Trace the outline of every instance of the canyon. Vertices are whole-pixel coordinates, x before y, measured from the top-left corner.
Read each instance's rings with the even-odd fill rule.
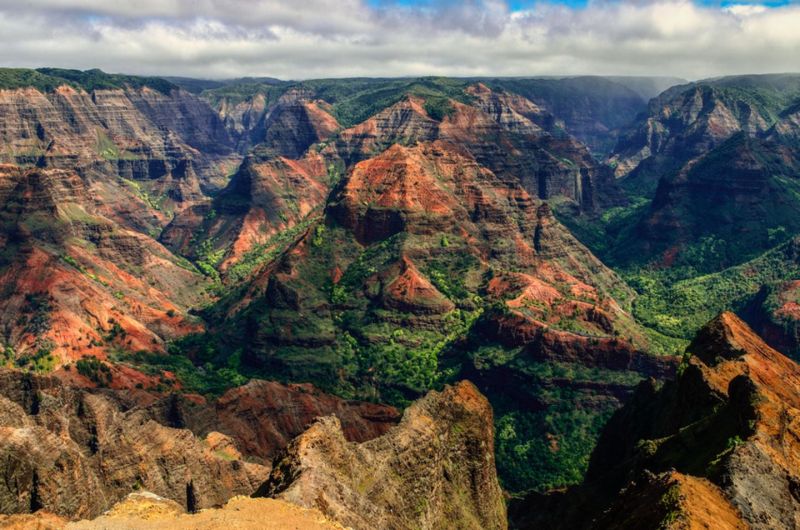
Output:
[[[56,69],[6,70],[0,80],[0,386],[4,524],[26,527],[216,527],[232,516],[248,527],[259,510],[275,514],[275,525],[365,528],[683,528],[718,522],[732,528],[773,528],[797,517],[792,420],[797,405],[798,303],[797,200],[800,75],[742,76],[692,82],[662,78],[446,79],[229,80],[205,89],[199,80],[150,78]]]

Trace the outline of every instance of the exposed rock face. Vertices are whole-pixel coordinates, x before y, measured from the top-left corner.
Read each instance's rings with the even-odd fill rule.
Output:
[[[196,242],[201,241],[221,257],[214,263],[228,283],[238,283],[250,276],[256,268],[252,263],[265,261],[259,257],[270,252],[276,255],[282,250],[283,236],[294,231],[316,211],[321,209],[342,163],[336,158],[309,148],[329,138],[340,126],[330,114],[324,102],[312,100],[306,91],[292,90],[280,97],[277,102],[267,108],[257,124],[247,133],[256,147],[245,158],[229,183],[213,200],[180,212],[159,238],[172,249],[193,257],[200,257]],[[227,274],[231,266],[242,261],[246,263]]]
[[[407,147],[395,145],[376,158],[360,162],[338,188],[327,207],[327,225],[333,229],[345,228],[348,240],[331,249],[332,255],[311,235],[276,268],[265,271],[269,280],[260,280],[253,286],[266,285],[265,295],[269,301],[248,316],[259,318],[263,310],[293,321],[303,314],[325,319],[325,310],[304,304],[331,304],[327,294],[321,293],[319,302],[312,294],[321,287],[308,281],[313,267],[344,272],[354,264],[354,252],[364,252],[359,247],[398,239],[397,255],[379,264],[373,274],[366,274],[354,295],[406,316],[408,324],[421,328],[442,327],[430,316],[450,312],[455,306],[474,311],[474,305],[465,294],[443,293],[424,276],[432,261],[455,262],[454,255],[473,264],[457,272],[476,292],[484,281],[485,264],[493,264],[496,275],[503,269],[521,269],[560,294],[556,298],[573,301],[565,305],[560,318],[557,312],[548,317],[553,325],[576,314],[593,314],[585,319],[602,325],[591,328],[602,334],[611,334],[614,319],[630,320],[620,305],[603,294],[613,290],[621,296],[631,295],[625,284],[576,241],[553,217],[546,206],[537,209],[533,199],[519,186],[502,180],[476,162],[464,149],[449,142],[438,141]],[[283,327],[260,326],[258,340],[244,346],[252,352],[265,344],[316,346],[335,341],[324,332],[315,334],[312,343]],[[511,294],[514,290],[504,288],[496,291],[498,299]],[[283,307],[292,307],[294,315],[281,312]],[[645,338],[635,335],[636,342]],[[526,306],[521,311],[534,310]]]
[[[800,94],[800,76],[787,75],[734,76],[676,86],[664,92],[650,102],[649,109],[620,139],[610,160],[616,167],[616,177],[625,177],[625,185],[639,193],[650,195],[655,191],[660,178],[685,169],[696,159],[723,145],[726,141],[738,133],[748,137],[762,137],[774,135],[770,130],[781,120],[783,130],[791,127],[791,105]]]
[[[563,197],[570,199],[584,211],[591,211],[602,205],[615,204],[618,200],[616,185],[610,173],[596,162],[585,147],[555,127],[552,116],[524,98],[507,94],[498,94],[478,85],[468,92],[476,99],[476,103],[470,106],[454,103],[455,111],[443,120],[440,136],[468,147],[478,161],[504,180],[519,181],[531,195],[545,200]]]
[[[242,150],[250,145],[249,133],[257,126],[269,107],[268,98],[264,93],[259,92],[249,97],[232,99],[228,97],[222,97],[216,98],[209,102],[222,119],[227,129],[239,136],[239,149]]]
[[[737,133],[716,148],[692,161],[676,174],[662,178],[651,205],[637,226],[635,248],[625,247],[624,252],[653,256],[665,262],[680,256],[686,247],[706,237],[721,240],[724,247],[713,264],[716,270],[737,264],[762,252],[780,242],[774,234],[795,234],[800,228],[797,218],[800,211],[800,204],[786,188],[795,186],[800,160],[796,151],[784,150],[775,142],[749,137],[743,133]]]
[[[424,100],[417,97],[408,97],[393,105],[388,107],[355,127],[342,131],[337,142],[337,149],[348,166],[377,154],[394,144],[408,145],[420,141],[432,141],[438,136],[438,122],[429,116],[424,108]]]
[[[176,501],[190,511],[222,504],[235,494],[250,495],[268,476],[271,458],[293,437],[302,432],[319,415],[337,414],[349,439],[362,442],[384,433],[397,421],[398,412],[390,407],[345,401],[319,392],[309,385],[286,386],[259,380],[229,392],[213,404],[172,396],[161,399],[142,390],[92,392],[71,387],[55,379],[6,370],[0,373],[0,427],[5,479],[0,490],[2,513],[26,513],[42,509],[70,519],[94,517],[139,487]]]
[[[604,503],[612,503],[611,511],[601,516],[599,527],[636,528],[636,517],[641,516],[665,525],[680,522],[696,528],[715,513],[721,528],[794,528],[800,524],[800,504],[796,492],[799,450],[800,367],[767,345],[733,314],[724,313],[699,332],[687,351],[693,353],[675,381],[658,388],[651,383],[643,384],[632,401],[616,414],[606,427],[592,458],[583,493],[579,490],[574,500],[582,495],[589,504],[603,510]],[[658,509],[647,510],[648,499],[659,495],[673,504],[658,518]],[[624,525],[621,515],[627,507],[634,512]],[[561,522],[571,528],[579,527],[576,520]],[[664,473],[671,470],[671,474],[654,477],[647,472]],[[705,500],[690,499],[691,494]]]
[[[379,155],[358,163],[333,190],[322,222],[311,227],[281,258],[256,274],[243,299],[247,301],[223,308],[236,325],[220,329],[243,351],[242,360],[290,377],[312,377],[326,389],[352,389],[380,400],[413,400],[445,374],[463,373],[500,403],[511,392],[521,409],[545,411],[561,402],[545,397],[554,384],[566,392],[578,391],[583,418],[609,415],[643,376],[662,377],[674,368],[674,359],[650,363],[646,351],[650,340],[632,319],[628,309],[633,292],[557,222],[549,208],[512,179],[502,179],[480,164],[464,146],[453,141],[418,142],[410,146],[394,145]],[[573,383],[569,378],[542,378],[551,363],[594,375]],[[591,441],[573,442],[564,453],[537,445],[549,454],[566,454],[566,451],[580,451],[587,458]],[[538,440],[568,434],[554,425],[531,433]],[[511,379],[527,390],[516,393],[506,385]],[[237,339],[238,330],[247,330],[246,342]],[[599,420],[585,427],[599,431]]]
[[[795,190],[799,165],[798,146],[797,96],[800,92],[800,77],[793,75],[743,76],[704,81],[671,89],[652,101],[649,113],[640,121],[635,132],[620,141],[615,159],[618,175],[624,177],[623,185],[641,195],[653,197],[651,205],[635,217],[636,229],[624,233],[611,257],[620,265],[652,263],[661,266],[686,263],[704,273],[717,271],[749,260],[784,241],[799,230],[797,219],[798,207]]]
[[[717,486],[705,479],[674,472],[666,472],[657,476],[651,475],[632,485],[622,493],[618,501],[595,522],[593,528],[602,529],[628,529],[661,528],[673,530],[712,528],[722,530],[744,530],[750,527],[741,519],[741,513],[734,507]]]
[[[456,144],[465,149],[482,165],[490,169],[503,180],[520,182],[531,195],[544,199],[566,197],[587,211],[600,205],[612,203],[618,199],[616,186],[611,174],[594,161],[586,148],[557,128],[556,121],[551,114],[521,96],[491,90],[482,83],[467,88],[466,93],[471,99],[470,105],[450,100],[450,111],[441,117],[433,118],[426,112],[425,100],[410,96],[351,129],[343,131],[335,145],[337,152],[348,166],[375,155],[393,145],[413,146],[417,142],[428,142],[438,138]]]
[[[63,386],[56,380],[7,371],[2,373],[2,447],[5,479],[0,490],[0,503],[3,513],[25,513],[41,509],[70,518],[83,518],[97,515],[138,487],[144,487],[192,509],[218,505],[234,494],[248,494],[268,472],[269,468],[244,462],[238,457],[216,454],[213,449],[187,430],[169,428],[150,419],[145,411],[136,408],[127,411],[124,402],[109,394],[93,394]]]
[[[742,131],[750,135],[766,131],[772,126],[765,111],[737,92],[713,83],[701,83],[673,87],[650,102],[649,115],[625,136],[621,137],[612,160],[617,163],[617,176],[625,176],[646,160],[649,167],[642,167],[642,173],[652,172],[657,166],[661,170],[680,166],[690,160],[711,150],[736,133]]]
[[[742,313],[749,325],[763,337],[768,344],[788,356],[796,360],[800,357],[800,281],[786,281],[763,287],[750,302]],[[790,244],[796,247],[798,241],[793,240]]]
[[[214,162],[232,153],[233,141],[216,113],[205,102],[178,88],[167,94],[148,88],[84,91],[65,86],[44,94],[32,88],[0,91],[0,143],[6,146],[1,158],[6,162],[88,171],[92,169],[137,180],[198,177],[187,175],[187,171],[196,171],[204,186],[212,188],[220,184],[220,176]]]
[[[328,516],[347,526],[357,529],[465,528],[486,529],[506,528],[505,506],[494,468],[492,412],[488,402],[471,383],[462,382],[441,392],[432,392],[407,409],[400,424],[381,437],[362,444],[351,444],[345,440],[338,419],[323,418],[290,444],[286,451],[277,461],[269,480],[258,489],[257,496],[271,496],[307,507],[319,509]]]
[[[315,101],[311,99],[311,94],[301,90],[290,90],[279,98],[276,104],[268,110],[261,121],[251,133],[254,143],[263,145],[277,154],[290,158],[300,158],[310,146],[328,138],[338,129],[339,125],[326,109],[327,105],[321,101]]]
[[[331,180],[332,163],[316,152],[308,152],[303,158],[296,160],[284,157],[275,157],[262,151],[256,151],[247,156],[227,186],[211,202],[182,212],[167,226],[160,239],[171,248],[187,255],[198,255],[197,240],[207,242],[213,251],[222,253],[218,266],[224,277],[232,265],[249,258],[253,260],[268,252],[283,250],[276,247],[281,236],[291,232],[321,210],[328,193]],[[230,282],[240,282],[253,271],[236,271]]]
[[[176,395],[150,406],[148,410],[157,421],[189,429],[197,436],[206,437],[215,431],[234,439],[238,451],[249,457],[257,459],[266,464],[296,436],[300,435],[319,417],[335,415],[339,419],[346,439],[355,442],[363,442],[382,435],[400,420],[400,412],[393,407],[356,401],[347,401],[319,391],[310,384],[285,385],[261,380],[254,380],[244,386],[231,389],[215,401],[199,403],[193,399]]]
[[[117,192],[67,170],[49,169],[23,169],[13,166],[0,166],[0,218],[3,228],[0,238],[5,249],[0,270],[0,283],[9,291],[0,304],[0,321],[3,327],[3,342],[16,350],[17,354],[32,354],[43,348],[63,361],[89,354],[105,357],[105,347],[114,344],[136,350],[161,350],[165,341],[203,328],[184,314],[188,306],[203,299],[198,293],[206,281],[201,275],[181,262],[160,244],[145,235],[126,227],[124,219],[104,210],[110,205],[97,206],[93,195]],[[136,199],[128,195],[131,204]]]
[[[492,80],[492,86],[500,86],[509,91],[522,95],[548,111],[557,118],[563,128],[597,154],[606,155],[613,150],[621,130],[629,125],[641,113],[647,111],[647,102],[671,86],[685,84],[686,80],[671,78],[647,78],[623,77],[578,76],[564,78],[504,79]]]

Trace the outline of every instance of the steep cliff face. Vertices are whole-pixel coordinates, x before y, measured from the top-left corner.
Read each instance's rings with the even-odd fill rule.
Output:
[[[254,144],[259,144],[281,156],[297,159],[311,146],[328,138],[339,129],[339,125],[329,112],[329,105],[322,101],[312,99],[313,93],[300,89],[293,89],[288,91],[279,98],[274,106],[271,106],[250,134]]]
[[[218,188],[224,181],[225,172],[219,166],[232,154],[233,140],[216,113],[204,102],[190,94],[176,88],[167,94],[147,87],[88,91],[64,85],[52,91],[43,92],[33,88],[0,91],[0,141],[5,145],[0,156],[4,162],[78,170],[82,173],[93,170],[138,181],[195,179],[205,189]],[[190,201],[198,196],[185,197],[176,190],[170,189],[171,198],[177,202]]]
[[[248,155],[232,178],[228,186],[211,201],[183,211],[165,229],[160,239],[172,249],[199,259],[211,257],[212,264],[229,284],[240,282],[281,251],[292,234],[296,235],[312,219],[320,214],[332,183],[336,165],[313,150],[297,160],[284,157],[276,157],[258,148]]]
[[[337,151],[346,163],[351,165],[377,154],[394,144],[410,145],[417,142],[434,140],[438,135],[438,124],[436,120],[429,116],[424,107],[425,101],[421,98],[412,96],[405,98],[399,102],[384,109],[368,119],[354,127],[342,131],[337,140]]]
[[[532,195],[544,200],[566,198],[586,211],[592,211],[603,205],[615,204],[619,199],[614,179],[608,169],[596,163],[587,148],[562,131],[551,114],[521,96],[491,91],[485,85],[479,84],[466,89],[466,93],[474,99],[470,105],[453,104],[455,110],[443,120],[440,137],[467,146],[478,161],[503,179],[518,181]]]
[[[348,401],[320,391],[310,384],[285,385],[270,381],[254,380],[247,384],[230,390],[215,400],[205,400],[192,396],[175,395],[161,400],[147,407],[148,413],[160,423],[179,426],[190,430],[202,439],[217,431],[234,440],[236,449],[250,459],[268,466],[274,456],[295,437],[301,434],[320,416],[337,416],[347,441],[363,442],[382,435],[399,421],[400,413],[395,407],[356,401]]]
[[[733,314],[725,312],[699,332],[687,350],[691,355],[676,380],[660,388],[651,383],[643,383],[633,400],[615,415],[606,427],[592,458],[583,492],[577,490],[575,499],[580,497],[600,510],[609,502],[613,508],[599,516],[597,528],[634,528],[645,517],[654,523],[678,528],[699,526],[712,514],[720,518],[719,525],[729,528],[792,528],[800,524],[800,502],[796,495],[798,448],[798,407],[800,403],[800,367],[767,345]],[[654,497],[660,497],[660,505],[647,504]],[[572,528],[579,527],[574,520],[562,523]],[[630,518],[621,516],[627,508]],[[706,500],[691,499],[692,494]]]
[[[110,187],[67,170],[49,169],[24,170],[14,166],[0,166],[0,216],[4,249],[0,266],[0,281],[7,293],[1,304],[2,342],[11,348],[11,361],[30,361],[42,356],[52,356],[49,366],[90,354],[103,358],[110,347],[150,351],[163,349],[164,341],[203,328],[185,314],[189,306],[201,301],[205,279],[187,263],[182,262],[154,240],[125,226],[125,219],[117,215],[118,220],[102,215],[108,204],[97,206],[95,202],[106,194],[117,194],[124,203],[124,189]],[[137,198],[128,192],[127,201],[134,209]]]
[[[480,84],[465,89],[469,105],[437,96],[406,95],[358,125],[341,131],[332,114],[334,107],[316,98],[313,90],[296,86],[269,103],[263,93],[252,97],[264,99],[264,114],[245,134],[255,146],[228,185],[214,200],[181,210],[159,239],[171,249],[205,262],[220,273],[225,283],[235,284],[250,277],[300,236],[316,211],[320,210],[332,185],[357,163],[375,157],[396,145],[411,146],[440,138],[461,147],[505,181],[519,182],[531,195],[565,201],[578,209],[594,210],[600,205],[614,203],[619,197],[610,172],[595,162],[586,149],[560,129],[552,115],[521,96],[491,90]]]
[[[737,133],[712,150],[700,156],[675,174],[664,176],[660,182],[654,198],[638,225],[634,236],[638,241],[622,247],[617,254],[632,253],[664,260],[681,260],[690,249],[706,238],[714,242],[716,256],[704,256],[707,263],[692,263],[702,271],[717,270],[740,263],[765,251],[800,229],[797,219],[800,207],[794,191],[800,186],[797,176],[800,163],[797,151],[783,148],[775,141],[748,137],[745,133]]]
[[[596,76],[579,76],[556,79],[493,79],[491,84],[521,95],[547,110],[558,119],[569,134],[578,139],[600,157],[604,157],[613,150],[620,132],[634,121],[638,114],[646,111],[648,101],[670,87],[686,83],[686,80],[670,78],[602,77]]]
[[[57,379],[5,370],[0,373],[0,436],[3,440],[4,486],[0,488],[0,505],[5,514],[33,512],[40,509],[71,519],[94,517],[136,489],[146,489],[176,502],[189,511],[220,505],[234,495],[249,495],[268,477],[271,458],[293,437],[301,433],[319,415],[334,414],[341,419],[347,439],[362,442],[386,432],[397,419],[397,410],[376,405],[348,402],[316,391],[311,385],[290,387],[257,380],[210,403],[198,397],[163,397],[133,388],[125,392],[80,390]]]
[[[635,228],[617,230],[609,258],[623,266],[652,263],[660,266],[687,265],[703,273],[714,272],[750,259],[784,241],[798,230],[796,201],[798,158],[796,103],[800,90],[800,77],[793,75],[741,76],[699,82],[670,89],[651,102],[649,114],[640,120],[635,131],[621,140],[613,159],[623,187],[653,201],[630,215],[629,221]]]
[[[790,357],[796,360],[800,358],[800,281],[794,280],[776,282],[763,286],[747,305],[741,313],[751,327],[773,347]],[[797,242],[793,240],[794,246]]]
[[[621,138],[611,160],[617,164],[617,176],[621,177],[637,170],[631,177],[642,181],[642,186],[672,169],[679,168],[688,161],[709,151],[740,131],[752,136],[765,132],[770,128],[792,92],[798,91],[797,79],[787,79],[787,86],[776,87],[770,86],[767,79],[762,80],[763,86],[749,87],[746,79],[725,78],[719,81],[705,81],[671,88],[650,102],[648,115]]]
[[[226,187],[210,200],[179,212],[161,235],[160,240],[173,250],[207,263],[209,267],[217,270],[227,284],[236,284],[250,277],[259,267],[272,260],[321,210],[330,189],[343,163],[336,157],[309,148],[313,145],[318,147],[340,127],[329,113],[324,102],[312,100],[309,93],[301,90],[291,90],[282,95],[275,103],[267,107],[258,122],[246,134],[256,146],[250,150]]]
[[[622,282],[561,227],[544,206],[537,210],[534,200],[519,186],[503,181],[476,162],[464,148],[449,142],[440,141],[407,147],[393,146],[378,157],[359,163],[339,186],[327,207],[326,224],[317,228],[276,267],[265,271],[268,279],[254,282],[253,289],[262,289],[267,304],[252,305],[251,318],[265,321],[251,324],[257,331],[256,341],[246,348],[254,353],[266,344],[320,346],[337,342],[330,334],[298,322],[322,322],[338,307],[361,311],[365,322],[377,318],[387,323],[407,321],[415,328],[445,331],[443,318],[456,308],[469,312],[476,311],[476,293],[486,284],[489,267],[498,278],[506,270],[521,269],[556,292],[564,301],[572,300],[562,312],[550,314],[550,324],[603,307],[609,334],[614,320],[630,321],[618,304],[607,299],[609,291],[616,290],[622,298],[630,294]],[[277,319],[295,322],[296,332],[290,332],[286,325],[265,325],[267,320]],[[340,295],[332,296],[324,278],[335,285]],[[497,297],[511,296],[513,289],[498,290]],[[572,287],[564,284],[572,278]]]
[[[6,371],[2,373],[2,422],[4,486],[0,490],[0,501],[3,513],[25,513],[42,509],[71,519],[96,516],[136,488],[146,488],[192,509],[218,505],[234,494],[249,494],[269,471],[268,467],[244,462],[238,453],[218,451],[208,439],[204,441],[186,430],[174,429],[152,421],[145,411],[127,406],[113,394],[88,393],[61,385],[57,380]]]
[[[494,469],[492,410],[487,400],[467,381],[439,392],[432,392],[407,409],[400,424],[382,436],[361,444],[350,444],[345,440],[338,419],[323,418],[290,444],[276,462],[270,477],[256,492],[255,496],[271,496],[310,508],[317,508],[336,521],[353,528],[422,529],[448,528],[507,529],[505,505]]]

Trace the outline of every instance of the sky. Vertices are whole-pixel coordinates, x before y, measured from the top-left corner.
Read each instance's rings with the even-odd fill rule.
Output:
[[[281,0],[0,0],[0,67],[29,67],[100,68],[106,71],[150,75],[175,75],[208,78],[266,76],[288,79],[364,76],[411,76],[662,75],[694,79],[733,74],[800,71],[800,3],[796,1],[667,0]]]

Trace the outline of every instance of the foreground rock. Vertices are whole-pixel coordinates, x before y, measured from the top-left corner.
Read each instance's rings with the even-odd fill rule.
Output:
[[[112,528],[116,530],[177,530],[181,529],[202,530],[218,530],[232,528],[244,530],[334,530],[343,528],[327,520],[319,511],[302,508],[285,502],[272,499],[253,499],[245,497],[234,497],[225,506],[215,509],[203,510],[195,514],[187,514],[180,505],[148,492],[132,494],[96,519],[70,523],[45,512],[21,516],[0,516],[0,527],[18,530],[60,530],[64,528],[71,530],[102,530]]]
[[[271,458],[286,442],[299,433],[320,413],[340,415],[351,439],[362,441],[386,431],[397,411],[375,405],[350,403],[315,391],[312,387],[286,386],[259,381],[229,392],[216,403],[206,403],[198,396],[190,408],[191,398],[168,397],[163,399],[143,391],[90,391],[67,386],[59,380],[7,370],[0,372],[0,476],[0,513],[19,514],[43,510],[68,519],[95,517],[133,491],[145,489],[176,502],[190,511],[221,505],[234,495],[250,495],[269,475]],[[257,422],[247,414],[258,414]]]
[[[319,509],[328,516],[354,529],[429,529],[448,528],[503,529],[507,527],[505,507],[494,466],[492,411],[488,402],[471,383],[465,381],[439,392],[432,392],[408,408],[400,424],[383,436],[362,444],[348,443],[344,437],[339,420],[332,417],[322,419],[290,444],[276,465],[269,479],[256,491],[256,496],[271,496],[306,507]]]

